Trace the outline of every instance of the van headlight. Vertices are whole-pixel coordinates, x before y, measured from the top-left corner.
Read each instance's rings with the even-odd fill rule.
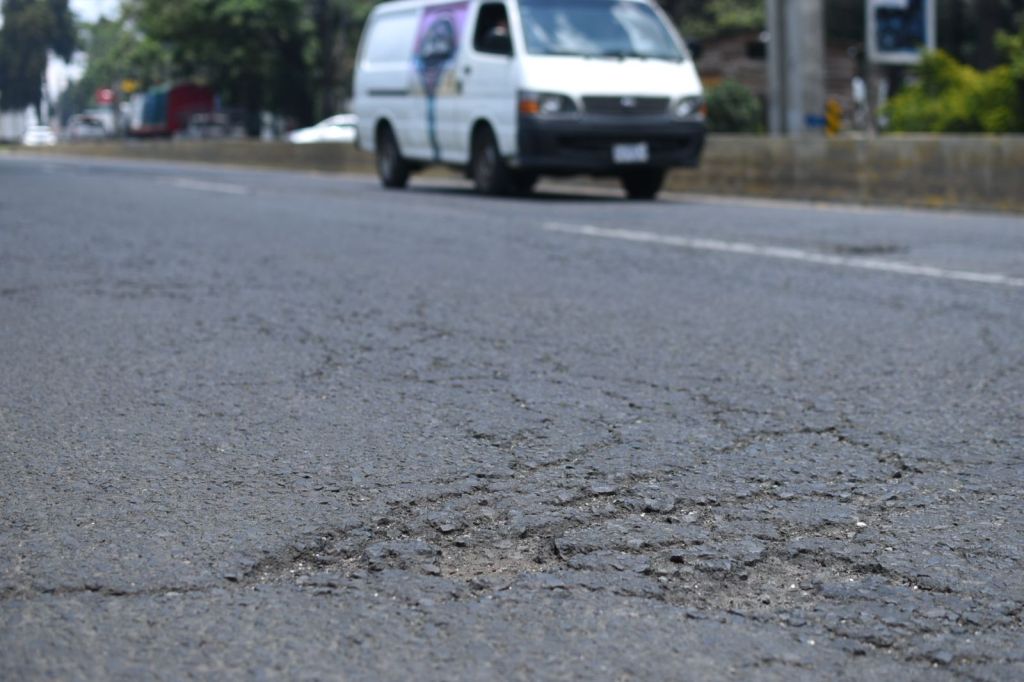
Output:
[[[526,116],[561,116],[575,114],[578,110],[574,101],[568,96],[552,93],[538,93],[526,91],[521,91],[519,97],[519,114]]]
[[[675,116],[680,119],[701,122],[705,121],[707,116],[707,106],[703,97],[697,96],[683,98],[677,104],[675,110]]]

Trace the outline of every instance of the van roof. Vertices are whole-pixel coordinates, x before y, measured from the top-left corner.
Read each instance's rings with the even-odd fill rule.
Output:
[[[440,5],[455,4],[461,0],[388,0],[379,4],[373,9],[372,14],[387,12],[398,11],[436,5]],[[646,4],[651,4],[651,0],[625,0],[627,1],[638,2]],[[557,3],[558,0],[549,0],[553,3]],[[517,0],[506,0],[506,2],[514,2]],[[487,0],[479,0],[484,3]],[[578,2],[581,0],[573,0]]]
[[[458,0],[388,0],[377,5],[372,12],[374,14],[392,11],[400,11],[404,9],[412,9],[424,6],[450,4]]]

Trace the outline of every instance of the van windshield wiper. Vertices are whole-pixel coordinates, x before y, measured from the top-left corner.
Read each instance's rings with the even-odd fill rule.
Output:
[[[601,52],[585,52],[570,50],[561,50],[556,48],[554,49],[547,49],[537,54],[545,56],[562,56],[577,57],[585,59],[617,59],[621,60],[630,59],[638,59],[645,60],[652,59],[676,62],[681,62],[686,60],[678,55],[656,54],[646,54],[634,51],[624,50],[608,50]]]
[[[599,54],[600,57],[613,58],[624,60],[628,58],[646,60],[651,59],[678,62],[684,61],[681,57],[677,55],[662,54],[654,53],[641,53],[636,51],[622,50],[607,50]]]
[[[615,58],[622,60],[629,58],[647,59],[648,56],[635,51],[621,50],[612,49],[603,51],[598,55],[602,57]]]

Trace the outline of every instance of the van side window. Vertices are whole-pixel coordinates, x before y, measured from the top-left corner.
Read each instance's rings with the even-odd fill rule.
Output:
[[[411,11],[386,13],[377,17],[368,29],[361,46],[361,59],[371,64],[386,64],[408,61],[415,40],[418,18],[417,12]]]
[[[503,55],[513,55],[513,50],[507,12],[505,5],[501,3],[487,3],[480,7],[474,39],[474,47],[478,52]]]

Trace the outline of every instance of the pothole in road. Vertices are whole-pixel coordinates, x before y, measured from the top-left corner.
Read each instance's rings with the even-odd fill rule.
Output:
[[[904,246],[892,244],[830,244],[822,246],[822,251],[833,254],[843,256],[860,257],[894,255],[909,253],[910,249]]]

